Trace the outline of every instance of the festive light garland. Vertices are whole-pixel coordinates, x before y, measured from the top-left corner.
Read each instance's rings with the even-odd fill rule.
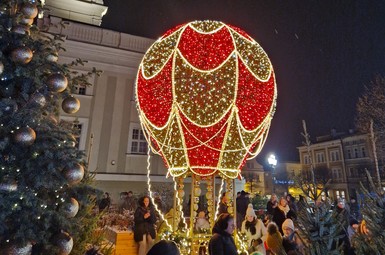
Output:
[[[240,171],[246,160],[255,157],[261,150],[265,142],[275,108],[277,93],[273,69],[266,53],[253,39],[240,29],[217,21],[195,21],[177,27],[168,31],[149,48],[140,65],[136,82],[137,106],[142,127],[153,152],[161,155],[171,175],[175,177],[190,173],[201,176],[207,176],[217,173],[224,178],[235,178],[240,176]]]

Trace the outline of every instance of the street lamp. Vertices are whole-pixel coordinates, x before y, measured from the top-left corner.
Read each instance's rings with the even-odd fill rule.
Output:
[[[268,163],[270,166],[272,170],[272,182],[273,180],[272,187],[273,193],[275,193],[275,181],[274,170],[277,164],[277,160],[274,154],[270,154],[270,156],[268,158]]]

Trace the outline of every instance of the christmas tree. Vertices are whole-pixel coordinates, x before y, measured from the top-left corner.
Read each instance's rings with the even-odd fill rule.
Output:
[[[342,232],[344,223],[332,209],[332,205],[328,199],[321,201],[321,194],[325,191],[329,184],[328,181],[320,184],[315,175],[311,157],[310,158],[310,178],[304,178],[301,176],[296,181],[297,186],[302,189],[306,197],[302,199],[298,202],[298,219],[297,219],[300,236],[303,238],[306,245],[307,254],[314,255],[336,255],[343,254],[342,249],[344,244]],[[308,155],[311,156],[310,149],[310,136],[307,131],[305,122],[303,120],[303,125],[304,133],[302,134],[305,139],[304,143],[308,150]]]
[[[383,188],[375,185],[369,172],[366,170],[372,192],[369,192],[361,183],[361,188],[362,194],[360,198],[360,211],[363,219],[357,232],[352,239],[352,244],[355,250],[355,253],[359,255],[364,254],[385,254],[385,202]]]
[[[95,217],[89,217],[97,191],[89,185],[90,175],[87,170],[87,160],[83,152],[78,150],[76,139],[76,124],[59,121],[60,108],[69,115],[79,110],[80,101],[71,94],[74,85],[87,83],[87,75],[78,75],[74,70],[75,66],[84,63],[79,60],[69,64],[58,64],[58,52],[62,50],[60,37],[42,33],[35,24],[38,14],[42,12],[43,7],[38,0],[5,0],[0,3],[0,206],[0,254],[84,254],[86,240],[95,226]]]

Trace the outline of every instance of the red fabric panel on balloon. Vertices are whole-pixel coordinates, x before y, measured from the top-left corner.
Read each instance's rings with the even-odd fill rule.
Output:
[[[252,130],[259,126],[265,118],[270,111],[273,102],[274,96],[274,74],[272,71],[270,78],[267,82],[263,82],[257,79],[246,67],[239,58],[239,69],[238,92],[236,102],[236,104],[239,110],[239,114],[242,125],[248,130]]]
[[[217,168],[218,162],[220,156],[220,152],[226,131],[227,126],[226,122],[228,119],[230,114],[227,114],[223,119],[216,124],[212,126],[208,127],[199,127],[195,125],[182,115],[181,114],[181,118],[184,124],[183,131],[186,148],[193,148],[188,150],[188,154],[189,162],[191,166],[203,166]],[[194,169],[194,171],[200,174],[206,175],[207,174],[211,174],[216,170],[211,170],[202,168]]]
[[[206,34],[199,33],[193,29],[189,25],[182,34],[178,47],[184,58],[193,66],[199,69],[204,70],[210,70],[215,68],[222,64],[228,58],[230,53],[233,52],[234,48],[233,42],[230,33],[226,27],[220,29],[214,33]]]
[[[172,72],[172,57],[168,62],[158,74],[152,78],[147,80],[143,78],[141,70],[139,72],[137,83],[137,94],[141,109],[145,114],[146,117],[154,124],[159,127],[165,125],[169,117],[171,111],[172,103],[172,80],[171,76]]]

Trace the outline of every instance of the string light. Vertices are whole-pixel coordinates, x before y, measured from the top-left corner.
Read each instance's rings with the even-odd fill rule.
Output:
[[[217,21],[195,21],[180,26],[169,31],[154,43],[146,53],[140,65],[136,82],[137,104],[141,124],[153,152],[162,156],[170,174],[174,177],[182,176],[186,173],[204,176],[218,174],[224,178],[235,178],[240,176],[240,170],[248,159],[254,158],[261,150],[265,142],[275,110],[277,93],[273,68],[266,53],[253,39],[240,29]]]

